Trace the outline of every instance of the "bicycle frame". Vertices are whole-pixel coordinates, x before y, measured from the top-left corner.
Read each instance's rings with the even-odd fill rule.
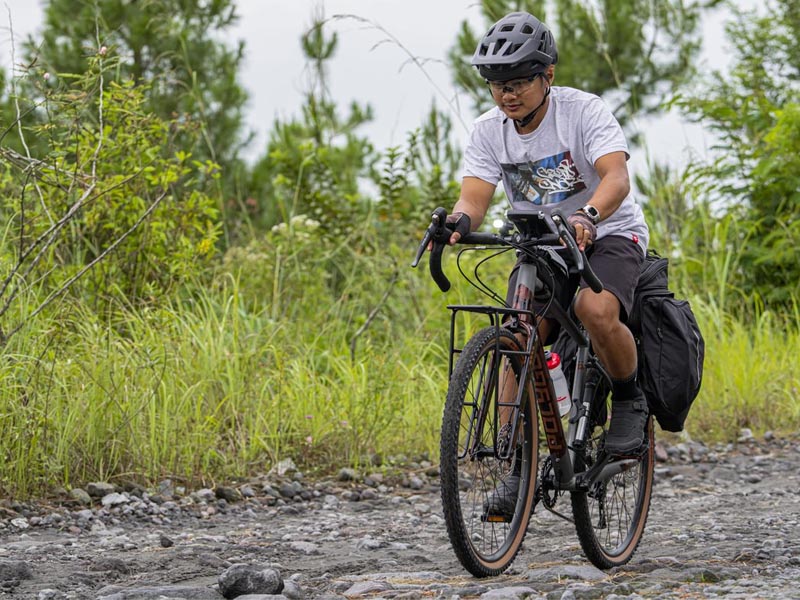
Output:
[[[533,310],[534,291],[543,289],[544,284],[538,276],[538,266],[535,259],[525,257],[519,266],[513,306],[509,308],[469,305],[447,305],[451,311],[449,372],[451,376],[456,356],[462,351],[455,346],[456,332],[456,319],[459,311],[485,314],[496,331],[497,349],[494,360],[498,361],[502,355],[519,354],[524,356],[519,388],[513,401],[500,401],[500,377],[493,375],[500,372],[499,364],[490,365],[493,381],[489,382],[498,398],[492,418],[499,419],[499,406],[511,409],[511,440],[517,436],[518,418],[526,388],[533,389],[558,488],[565,491],[586,490],[595,483],[604,481],[636,464],[636,460],[622,460],[611,463],[608,457],[599,461],[585,472],[575,473],[575,452],[585,446],[596,382],[586,380],[592,368],[608,379],[602,366],[590,353],[589,339],[564,308],[554,302],[550,304],[547,316],[555,319],[578,344],[575,374],[572,382],[571,395],[572,403],[566,432],[563,426],[552,381],[544,358],[544,346],[536,328],[538,316]],[[465,453],[481,451],[475,445],[481,438],[481,431],[489,415],[484,414],[482,406],[472,406],[471,427],[477,429],[468,433]],[[504,326],[525,342],[524,350],[513,352],[501,351],[499,345],[499,331]],[[510,450],[506,454],[496,456],[502,460],[511,459]],[[497,449],[497,438],[493,444]],[[496,433],[500,427],[493,427]]]

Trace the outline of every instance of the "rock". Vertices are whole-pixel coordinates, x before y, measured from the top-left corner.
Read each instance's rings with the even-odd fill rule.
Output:
[[[507,599],[514,600],[518,599],[520,600],[532,597],[537,593],[533,588],[521,586],[511,586],[498,588],[488,591],[480,595],[480,600],[498,600]]]
[[[373,597],[378,593],[394,589],[392,585],[384,581],[364,581],[355,583],[346,590],[343,595],[348,598]]]
[[[225,598],[234,598],[247,594],[278,594],[283,590],[284,584],[279,572],[275,569],[243,564],[234,564],[223,572],[218,578],[219,590]]]
[[[207,488],[204,488],[193,492],[192,496],[196,498],[199,501],[208,503],[213,502],[216,498],[215,491]]]
[[[101,504],[105,507],[111,507],[122,504],[125,504],[129,502],[129,498],[123,494],[114,492],[103,496],[101,500]]]
[[[73,488],[69,493],[70,497],[81,505],[88,506],[92,504],[92,499],[90,495],[84,490],[80,488]]]
[[[294,462],[291,458],[287,458],[278,462],[269,472],[269,475],[274,475],[283,476],[287,474],[298,470]]]
[[[87,491],[89,495],[94,498],[101,498],[105,496],[114,492],[116,490],[112,484],[105,482],[94,482],[87,485]]]
[[[0,582],[15,581],[31,579],[33,577],[33,573],[28,563],[23,561],[10,560],[0,560]]]
[[[755,438],[751,429],[747,428],[740,428],[739,435],[737,441],[740,443],[747,443],[755,441]]]
[[[367,598],[509,598],[634,600],[638,598],[797,598],[796,583],[800,578],[800,441],[789,435],[771,444],[707,445],[684,438],[679,445],[663,444],[669,461],[658,464],[650,512],[643,540],[630,564],[604,572],[596,570],[582,553],[573,528],[539,506],[533,515],[525,543],[513,566],[501,576],[477,580],[460,566],[449,541],[442,514],[439,480],[431,478],[429,459],[414,457],[419,467],[400,468],[389,462],[385,473],[372,473],[360,483],[337,481],[338,468],[331,477],[256,477],[237,488],[242,495],[247,484],[255,490],[255,498],[231,504],[211,490],[200,490],[155,504],[144,491],[139,499],[124,485],[126,503],[80,507],[65,496],[47,502],[0,500],[0,562],[21,564],[22,575],[6,569],[6,579],[0,578],[0,597],[46,600],[150,600],[223,599],[215,580],[235,562],[249,561],[254,572],[295,570],[280,592],[239,594],[237,600]],[[556,509],[569,515],[569,494],[559,496]],[[492,533],[486,528],[473,531],[473,540]],[[424,483],[419,491],[410,488],[413,476]],[[11,519],[30,525],[26,530],[14,526]],[[97,591],[102,582],[119,582]],[[276,491],[284,484],[287,497]],[[760,483],[746,483],[752,475]]]
[[[172,498],[175,494],[175,488],[173,483],[171,479],[167,479],[160,481],[157,487],[156,493],[161,496],[165,498]]]
[[[113,557],[100,557],[94,561],[89,567],[89,571],[96,572],[113,572],[123,574],[131,574],[131,569],[127,563],[121,559]]]
[[[306,555],[316,555],[321,554],[320,550],[318,545],[312,542],[298,541],[293,541],[288,545],[291,549]]]
[[[343,468],[338,472],[337,480],[343,482],[356,481],[358,478],[357,472],[351,468]]]
[[[240,501],[242,498],[242,496],[238,489],[222,486],[220,486],[215,489],[215,494],[218,499],[221,499],[231,503]]]
[[[567,565],[555,566],[546,568],[529,570],[527,574],[528,581],[546,581],[566,579],[589,581],[601,581],[607,579],[610,575],[591,565],[580,565],[580,566],[565,564]]]
[[[116,586],[110,589],[115,590],[104,594],[102,589],[96,600],[222,600],[222,596],[216,591],[208,587],[190,586],[157,586],[120,589]]]
[[[66,594],[60,591],[52,589],[39,590],[36,600],[66,600],[67,598]]]

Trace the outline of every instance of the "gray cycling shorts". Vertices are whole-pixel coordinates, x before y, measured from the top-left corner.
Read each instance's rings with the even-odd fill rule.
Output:
[[[593,270],[606,289],[612,293],[621,302],[620,317],[624,323],[632,308],[634,295],[644,257],[641,247],[629,237],[611,235],[598,240],[588,248],[586,253]],[[555,299],[563,308],[568,308],[579,285],[581,289],[589,286],[583,281],[578,282],[574,276],[568,281],[556,281]],[[519,263],[516,263],[509,277],[506,301],[509,306],[513,305]],[[541,302],[536,302],[537,308],[543,306]]]

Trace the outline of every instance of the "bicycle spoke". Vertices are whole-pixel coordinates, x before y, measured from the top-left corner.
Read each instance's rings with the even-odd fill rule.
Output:
[[[508,372],[517,379],[521,375],[522,365],[517,340],[505,329],[498,335],[496,328],[488,328],[478,333],[464,348],[452,376],[443,422],[441,457],[442,497],[448,533],[457,555],[467,569],[477,576],[500,574],[513,560],[520,548],[522,539],[518,532],[526,527],[528,515],[500,516],[488,512],[497,492],[512,473],[517,455],[512,447],[500,452],[497,448],[509,442],[501,433],[501,425],[514,414],[512,409],[498,407],[498,394],[504,386],[498,385],[500,371],[506,363],[512,368]],[[530,439],[527,452],[532,455],[536,450],[536,432],[529,425],[518,429],[518,440]],[[535,474],[528,473],[518,493],[524,498],[531,498]],[[536,408],[531,399],[526,397],[523,412],[528,413]],[[530,469],[536,459],[528,456],[523,463]],[[535,422],[535,413],[518,422],[523,423]],[[530,506],[529,502],[520,503],[511,498],[516,506]],[[516,352],[509,357],[503,353],[509,350]],[[501,461],[500,455],[513,458]]]
[[[602,483],[595,483],[588,492],[576,492],[571,495],[577,531],[583,550],[597,567],[606,568],[622,565],[629,561],[640,541],[649,508],[654,460],[652,423],[648,423],[647,433],[649,446],[647,451],[641,455],[636,463]],[[589,440],[583,461],[586,467],[593,465],[602,457],[605,435],[609,422],[605,420],[594,425],[594,430]]]

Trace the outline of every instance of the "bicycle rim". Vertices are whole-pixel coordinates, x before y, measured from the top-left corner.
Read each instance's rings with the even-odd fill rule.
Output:
[[[655,446],[653,419],[650,417],[646,426],[645,449],[631,467],[602,483],[596,483],[586,492],[572,492],[572,505],[577,534],[585,554],[596,567],[606,569],[626,564],[632,557],[641,540],[649,511],[652,490]],[[608,427],[608,418],[594,425],[588,445],[580,462],[590,466],[596,460],[603,443]],[[605,417],[610,411],[610,399],[606,398],[607,410],[599,412]]]
[[[494,383],[507,362],[517,384],[522,372],[522,357],[514,356],[498,360],[497,353],[498,342],[501,356],[504,350],[519,351],[518,343],[511,333],[501,329],[498,340],[496,328],[491,327],[478,332],[464,347],[452,375],[443,416],[440,461],[443,510],[451,544],[462,565],[476,577],[485,577],[500,574],[508,568],[521,548],[531,513],[536,474],[537,444],[536,410],[529,384],[520,411],[515,457],[511,461],[499,459],[495,447],[501,420],[496,417],[497,387]],[[513,516],[502,521],[487,513],[486,505],[495,488],[519,466],[520,485]]]

